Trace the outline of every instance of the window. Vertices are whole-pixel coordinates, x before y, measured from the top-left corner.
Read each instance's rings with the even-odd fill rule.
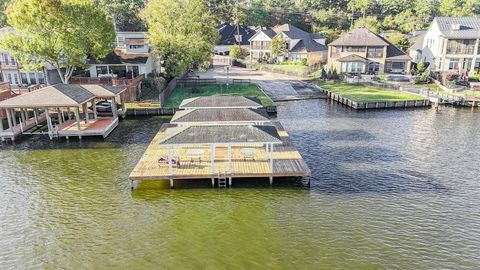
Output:
[[[129,45],[129,48],[132,49],[140,49],[144,48],[144,45]]]
[[[368,47],[367,57],[376,58],[382,58],[383,56],[383,52],[384,48],[382,47]]]
[[[348,73],[362,73],[363,71],[363,63],[357,62],[343,62],[341,65],[341,72]]]
[[[104,74],[108,74],[108,70],[107,66],[97,66],[96,68],[97,76],[100,75]]]
[[[476,40],[472,39],[461,40],[459,39],[453,39],[448,41],[446,53],[449,54],[473,54]]]
[[[7,54],[5,54],[4,57],[5,65],[10,65],[9,60],[9,58]]]
[[[19,80],[18,75],[17,73],[14,73],[13,79],[15,80],[13,80],[14,84],[19,84]]]
[[[30,80],[30,84],[37,84],[36,75],[35,77],[36,73],[34,72],[30,72],[29,75]]]
[[[392,69],[395,70],[404,70],[405,68],[405,62],[392,62]]]
[[[348,52],[364,52],[366,51],[366,47],[362,46],[344,46],[343,49],[343,51]]]
[[[457,58],[452,58],[451,60],[450,58],[449,65],[449,70],[453,70],[458,69],[459,65],[459,59]]]
[[[28,82],[27,73],[23,73],[22,71],[21,76],[21,80],[23,85],[28,85]]]
[[[38,79],[38,83],[41,84],[45,84],[45,77],[43,72],[39,72],[38,74],[37,72]]]

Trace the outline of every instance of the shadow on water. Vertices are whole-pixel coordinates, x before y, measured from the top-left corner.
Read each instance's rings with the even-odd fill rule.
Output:
[[[14,151],[37,150],[79,149],[108,149],[121,148],[127,145],[148,145],[151,141],[162,124],[168,122],[170,118],[157,116],[139,117],[123,119],[119,122],[119,126],[106,138],[96,137],[84,137],[80,140],[76,137],[71,137],[68,141],[64,138],[57,138],[50,140],[47,135],[27,135],[18,137],[15,142],[0,142],[0,149]]]

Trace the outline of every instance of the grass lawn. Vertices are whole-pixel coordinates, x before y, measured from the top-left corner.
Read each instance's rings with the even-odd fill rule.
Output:
[[[424,99],[422,96],[398,91],[393,90],[385,89],[378,87],[361,84],[332,83],[329,82],[319,82],[318,85],[343,97],[357,102],[374,102],[389,101],[412,100],[420,100]]]
[[[236,84],[227,86],[223,84],[209,84],[200,86],[200,93],[192,93],[192,87],[185,87],[179,86],[175,88],[172,92],[170,96],[165,103],[165,107],[178,107],[184,99],[197,97],[200,96],[206,96],[229,95],[238,96],[255,97],[259,98],[263,106],[269,106],[274,105],[273,101],[260,90],[257,85],[253,84]]]
[[[302,76],[304,74],[308,74],[309,70],[310,69],[306,66],[298,64],[265,64],[260,66],[260,70],[262,70],[262,66],[267,68],[273,72],[280,73],[290,72],[288,73],[293,74],[294,74],[298,76]]]
[[[136,101],[138,102],[133,102],[125,103],[126,110],[127,109],[141,109],[156,108],[160,108],[160,103],[157,101]]]
[[[476,91],[468,90],[467,91],[463,91],[462,94],[465,96],[471,96],[480,97],[480,91]]]

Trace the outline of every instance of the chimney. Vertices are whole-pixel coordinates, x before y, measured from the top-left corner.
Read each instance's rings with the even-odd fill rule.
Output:
[[[451,24],[451,30],[458,31],[456,30],[460,30],[461,26],[460,24]]]

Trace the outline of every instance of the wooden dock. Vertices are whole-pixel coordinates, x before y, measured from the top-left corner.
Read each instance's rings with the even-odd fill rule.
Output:
[[[248,158],[242,154],[242,145],[231,145],[230,161],[227,147],[217,146],[212,154],[211,148],[207,146],[186,146],[175,148],[173,155],[181,161],[178,165],[171,168],[164,164],[159,164],[159,159],[168,155],[169,148],[162,146],[160,142],[178,131],[180,127],[173,124],[164,124],[154,138],[129,177],[133,188],[137,181],[160,180],[170,180],[170,185],[173,189],[173,180],[212,179],[212,186],[220,186],[222,177],[228,178],[228,185],[232,186],[234,178],[261,178],[270,179],[271,184],[274,177],[306,177],[310,175],[310,170],[291,141],[288,134],[283,128],[279,122],[271,122],[277,130],[281,143],[275,145],[272,155],[272,165],[270,161],[269,153],[262,144],[248,146],[256,149],[256,157]],[[189,149],[194,149],[203,152],[203,157],[193,158],[188,156]]]

